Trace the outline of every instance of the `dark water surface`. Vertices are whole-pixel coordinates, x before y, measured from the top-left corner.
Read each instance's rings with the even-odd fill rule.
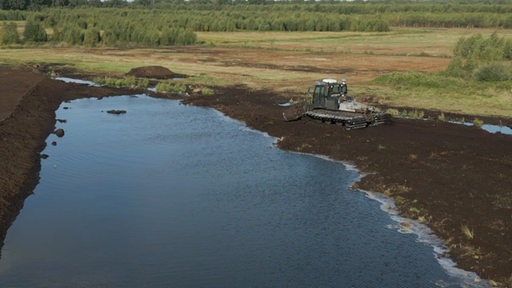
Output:
[[[366,197],[364,193],[346,188],[358,177],[358,172],[347,170],[343,164],[311,156],[285,152],[273,147],[274,139],[249,129],[213,110],[181,105],[176,101],[155,99],[142,95],[80,100],[62,104],[56,118],[66,119],[67,123],[57,124],[67,132],[63,138],[49,137],[45,151],[50,157],[42,161],[41,180],[8,234],[0,262],[0,287],[440,287],[466,287],[461,277],[450,275],[440,265],[431,246],[417,241],[417,235],[400,233],[392,226],[396,223],[379,207],[380,203]],[[110,109],[125,109],[128,114],[112,115],[104,112]]]

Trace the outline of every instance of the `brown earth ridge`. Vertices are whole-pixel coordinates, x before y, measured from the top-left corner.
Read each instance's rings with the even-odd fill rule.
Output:
[[[441,238],[450,250],[449,254],[460,268],[477,272],[482,278],[495,280],[503,286],[512,286],[512,136],[488,133],[478,128],[431,120],[394,119],[392,124],[372,128],[347,131],[341,127],[303,119],[293,122],[283,122],[282,113],[289,109],[278,105],[291,96],[267,91],[254,90],[241,86],[229,87],[215,87],[215,94],[206,97],[196,95],[183,99],[184,103],[215,108],[231,117],[245,122],[248,126],[278,138],[278,147],[288,150],[325,155],[334,159],[353,163],[365,176],[353,187],[365,190],[380,192],[394,198],[401,215],[424,222]],[[2,243],[8,229],[23,206],[24,201],[32,192],[38,182],[41,157],[40,152],[44,149],[46,137],[55,130],[55,111],[63,101],[87,97],[99,97],[121,94],[119,89],[114,89],[66,83],[50,79],[39,73],[0,68],[0,235]],[[494,122],[511,123],[509,119],[487,119]],[[124,95],[136,93],[124,91]]]

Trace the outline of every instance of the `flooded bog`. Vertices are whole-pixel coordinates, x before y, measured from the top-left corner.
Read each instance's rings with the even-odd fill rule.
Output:
[[[251,130],[213,110],[181,105],[178,101],[155,99],[141,95],[79,100],[62,104],[56,118],[68,120],[56,126],[65,130],[65,137],[49,136],[45,152],[50,157],[42,161],[41,180],[8,233],[0,262],[0,287],[394,287],[461,287],[484,285],[442,269],[432,246],[418,241],[416,235],[399,233],[389,215],[380,209],[380,203],[367,197],[364,193],[346,188],[358,177],[357,171],[347,170],[343,164],[307,155],[284,152],[272,146],[275,139]],[[105,113],[111,109],[127,110],[126,114],[116,115]]]

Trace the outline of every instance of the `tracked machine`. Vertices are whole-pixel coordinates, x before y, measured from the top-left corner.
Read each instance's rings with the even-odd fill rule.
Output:
[[[344,126],[346,130],[364,128],[387,123],[391,121],[391,117],[388,113],[381,112],[378,108],[358,102],[352,97],[345,94],[346,89],[343,88],[344,83],[340,83],[334,79],[324,79],[320,81],[315,81],[313,92],[307,91],[312,100],[303,106],[303,111],[297,112],[291,116],[283,112],[283,116],[287,122],[305,117],[322,121],[327,123],[338,124]]]

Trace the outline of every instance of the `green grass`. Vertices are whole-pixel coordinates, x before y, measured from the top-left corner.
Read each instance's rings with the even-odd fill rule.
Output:
[[[468,240],[473,240],[475,235],[474,236],[474,231],[467,226],[465,225],[461,225],[461,230]]]
[[[427,109],[435,109],[449,112],[460,113],[464,113],[476,115],[488,115],[512,117],[512,112],[509,108],[512,104],[512,81],[503,82],[498,84],[496,82],[468,81],[458,78],[446,76],[441,73],[429,73],[408,72],[404,73],[392,73],[381,76],[374,80],[374,84],[387,85],[387,87],[384,91],[384,97],[389,104],[407,107],[413,107]]]
[[[180,82],[169,80],[170,81],[165,81],[159,82],[156,86],[156,90],[160,92],[164,92],[180,94],[185,94],[187,89],[186,85],[181,82]]]
[[[130,87],[147,88],[149,85],[149,79],[145,78],[137,78],[133,76],[127,76],[125,77],[118,78],[112,77],[97,77],[93,79],[93,82],[103,85],[114,87]]]
[[[312,82],[304,82],[324,78],[328,76],[320,70],[314,72],[306,71],[278,70],[262,66],[250,67],[224,62],[242,57],[235,54],[195,53],[193,48],[184,48],[134,49],[96,49],[43,47],[39,48],[12,48],[0,47],[0,64],[17,65],[41,63],[60,63],[86,72],[112,76],[119,78],[136,66],[161,65],[175,72],[192,76],[186,79],[187,84],[208,87],[243,84],[256,89],[266,88],[284,92],[291,89],[304,93]],[[242,52],[245,56],[257,53],[253,49],[243,48],[248,46],[265,49],[271,48],[269,55],[275,50],[281,61],[278,65],[287,65],[286,59],[293,61],[304,59],[305,65],[316,65],[320,68],[340,54],[354,55],[368,53],[375,61],[379,61],[379,55],[389,54],[394,49],[404,55],[417,55],[413,57],[439,56],[444,57],[450,54],[457,40],[468,33],[467,29],[395,29],[391,32],[381,33],[341,32],[198,32],[198,39],[204,43],[211,43],[215,46],[238,47],[237,54]],[[422,118],[421,113],[409,108],[426,109],[435,109],[440,111],[464,114],[512,117],[512,81],[498,82],[468,81],[446,76],[438,72],[427,73],[411,71],[405,72],[384,74],[362,85],[353,85],[350,92],[356,95],[374,95],[380,103],[397,107],[410,107],[393,112],[413,118]],[[255,60],[262,64],[274,64],[273,58],[261,59],[254,56]],[[504,30],[498,32],[506,37],[512,37],[512,30]],[[473,33],[491,34],[493,30],[477,30]],[[203,46],[201,51],[208,51],[208,46]],[[250,60],[241,58],[240,63]],[[390,61],[390,56],[381,58]],[[283,87],[280,91],[275,87]]]
[[[392,54],[389,50],[398,47],[402,48],[404,52],[398,55],[418,55],[440,57],[448,57],[452,54],[452,50],[459,38],[467,36],[469,32],[465,29],[444,29],[440,28],[426,29],[416,29],[395,27],[389,32],[311,32],[196,32],[200,42],[206,43],[217,46],[257,48],[269,48],[277,50],[285,50],[319,52],[324,53],[328,52],[343,53],[369,53],[381,55]],[[482,29],[477,32],[486,37],[493,33],[493,29]],[[512,30],[499,30],[500,35],[507,37],[512,37]]]

